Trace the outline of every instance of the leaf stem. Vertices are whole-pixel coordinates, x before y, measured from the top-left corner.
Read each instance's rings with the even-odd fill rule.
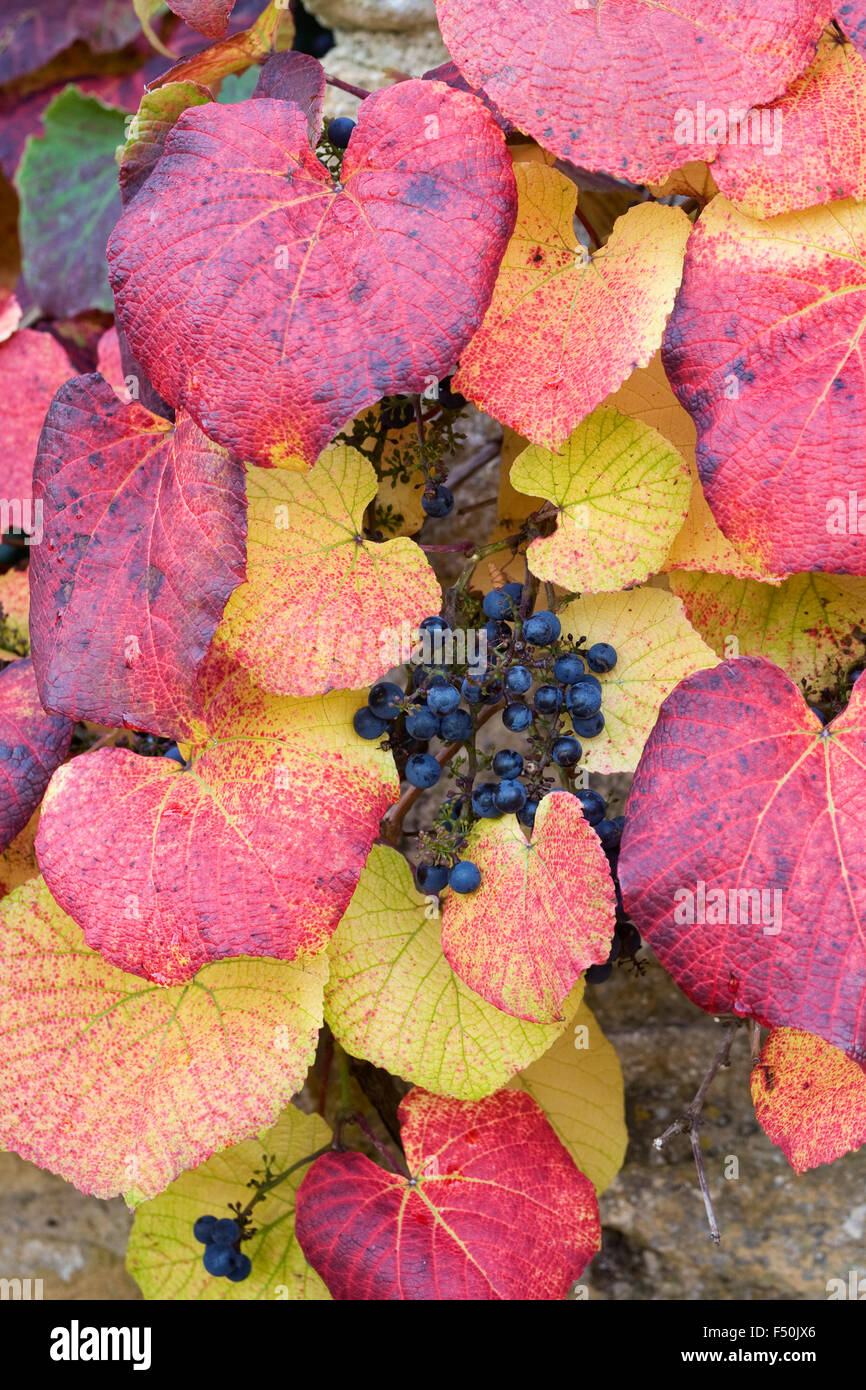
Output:
[[[357,97],[362,101],[371,95],[371,91],[347,82],[329,73],[325,73],[325,80],[326,84],[333,86],[349,94]]]

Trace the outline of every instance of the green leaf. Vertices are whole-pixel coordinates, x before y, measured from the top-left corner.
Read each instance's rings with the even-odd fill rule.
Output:
[[[125,140],[125,114],[70,85],[51,102],[44,114],[45,135],[29,138],[16,178],[21,205],[19,226],[23,252],[23,275],[36,302],[47,315],[67,318],[89,308],[113,312],[114,302],[108,282],[105,250],[107,239],[121,212],[114,151]]]
[[[250,1277],[238,1283],[208,1275],[202,1262],[203,1246],[193,1237],[193,1226],[198,1216],[234,1217],[228,1203],[247,1203],[253,1194],[247,1185],[254,1174],[260,1178],[265,1155],[274,1174],[282,1171],[328,1143],[332,1133],[323,1119],[289,1106],[269,1130],[211,1157],[206,1163],[181,1175],[163,1194],[137,1208],[127,1252],[127,1268],[148,1300],[330,1300],[326,1286],[306,1260],[294,1235],[295,1194],[308,1169],[301,1167],[274,1188],[253,1208],[252,1219],[257,1233],[240,1247],[252,1262]]]

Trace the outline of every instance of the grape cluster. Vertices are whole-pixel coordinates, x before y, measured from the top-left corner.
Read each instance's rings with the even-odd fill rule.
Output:
[[[240,1282],[246,1279],[251,1271],[251,1262],[248,1256],[240,1251],[241,1230],[238,1221],[228,1218],[218,1218],[209,1214],[198,1218],[193,1227],[194,1238],[205,1246],[203,1257],[204,1267],[209,1274],[216,1277],[224,1277],[233,1282]]]
[[[541,800],[552,788],[551,765],[569,791],[583,751],[581,740],[598,736],[604,728],[600,675],[614,670],[618,656],[613,646],[598,642],[584,650],[585,639],[563,639],[560,621],[551,610],[524,614],[524,586],[513,581],[491,591],[481,602],[488,663],[483,670],[468,667],[456,674],[452,668],[417,665],[408,691],[388,680],[371,688],[367,704],[354,715],[354,730],[365,739],[384,739],[403,765],[403,775],[412,787],[427,791],[441,781],[445,758],[433,756],[428,747],[434,738],[444,745],[465,744],[470,748],[469,762],[449,758],[459,792],[442,806],[431,833],[421,838],[427,855],[416,868],[416,882],[423,893],[438,893],[447,886],[457,893],[473,893],[482,882],[478,866],[460,856],[473,823],[513,812],[524,827],[531,830]],[[506,746],[487,756],[475,750],[475,734],[483,707],[501,704],[504,728],[525,738],[527,753]],[[574,791],[606,850],[617,851],[623,823],[607,819],[604,800],[595,791]],[[447,636],[449,627],[443,617],[431,616],[421,623],[422,632]]]

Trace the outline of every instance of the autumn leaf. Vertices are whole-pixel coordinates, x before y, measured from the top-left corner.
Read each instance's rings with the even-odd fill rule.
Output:
[[[213,101],[212,93],[204,86],[195,81],[169,83],[145,93],[126,133],[126,140],[120,153],[118,179],[122,199],[125,206],[138,193],[153,171],[163,152],[167,135],[184,111],[194,106],[205,105]]]
[[[308,54],[291,50],[270,55],[262,66],[252,95],[256,98],[275,98],[293,102],[306,114],[308,134],[311,145],[315,146],[321,134],[326,83],[324,69],[319,61]],[[225,98],[225,87],[221,91],[221,99]]]
[[[95,53],[105,53],[121,47],[135,37],[139,24],[128,0],[40,0],[38,5],[17,4],[4,6],[4,40],[0,53],[0,83],[5,83],[41,67],[77,40],[83,40]]]
[[[309,1154],[325,1146],[331,1138],[330,1128],[319,1116],[306,1114],[289,1104],[271,1128],[213,1156],[194,1170],[182,1173],[162,1194],[138,1206],[127,1247],[126,1266],[146,1299],[195,1301],[314,1300],[325,1301],[331,1298],[323,1282],[307,1262],[293,1232],[296,1191],[306,1171],[301,1168],[267,1193],[251,1212],[256,1234],[241,1246],[253,1265],[248,1279],[237,1283],[210,1276],[203,1267],[203,1247],[193,1236],[193,1225],[202,1214],[233,1218],[229,1203],[246,1204],[253,1195],[247,1184],[262,1173],[264,1155],[268,1156],[274,1174],[282,1172]]]
[[[580,425],[556,453],[536,444],[525,450],[511,467],[511,481],[516,490],[552,501],[558,508],[557,527],[551,537],[532,540],[526,554],[533,575],[569,590],[593,593],[613,591],[645,580],[661,566],[678,531],[685,520],[691,488],[688,466],[680,455],[656,430],[609,407],[599,407]]]
[[[751,563],[780,575],[813,569],[835,573],[866,574],[866,468],[862,462],[866,441],[860,404],[866,390],[858,350],[866,304],[866,206],[849,200],[761,221],[747,217],[719,196],[706,207],[689,242],[682,288],[665,337],[664,360],[671,384],[698,427],[698,465],[708,502],[722,530]]]
[[[226,31],[230,15],[236,0],[166,0],[169,9],[181,18],[192,28],[212,39],[219,39]]]
[[[149,90],[153,91],[170,83],[183,82],[195,82],[207,87],[214,87],[227,77],[243,72],[266,59],[269,53],[291,48],[294,37],[294,23],[291,9],[280,0],[271,1],[249,28],[226,36],[202,50],[196,51],[173,65],[148,84]]]
[[[422,391],[450,369],[482,318],[514,217],[515,194],[502,133],[476,99],[432,82],[408,81],[365,99],[342,166],[339,187],[309,149],[305,116],[291,103],[262,98],[232,106],[209,105],[184,112],[166,139],[164,153],[143,194],[128,206],[109,243],[109,259],[119,318],[135,354],[165,399],[188,410],[207,434],[253,463],[304,470],[356,412],[386,394]],[[308,371],[311,355],[328,361],[325,375]],[[449,218],[444,232],[441,209],[447,204]]]
[[[357,1301],[560,1300],[601,1245],[596,1195],[589,1180],[577,1169],[533,1099],[519,1092],[506,1089],[476,1103],[440,1098],[415,1087],[400,1106],[401,1135],[411,1179],[387,1172],[359,1153],[330,1154],[316,1160],[302,1182],[297,1195],[296,1235],[309,1261],[320,1274],[335,1299]]]
[[[329,944],[330,972],[325,1001],[326,1020],[338,1041],[353,1056],[363,1058],[433,1092],[465,1100],[477,1100],[503,1086],[515,1073],[546,1051],[561,1033],[565,1023],[539,1024],[518,1020],[485,1001],[456,975],[443,954],[438,904],[416,891],[407,861],[394,850],[374,845],[349,906]],[[582,996],[582,979],[572,993],[576,1002]]]
[[[866,1073],[863,1066],[820,1037],[792,1028],[774,1028],[767,1038],[751,1077],[751,1091],[757,1119],[773,1143],[781,1148],[795,1172],[801,1173],[860,1148],[866,1141]]]
[[[121,212],[114,151],[125,139],[125,113],[69,85],[53,100],[44,113],[44,135],[29,140],[15,179],[21,203],[20,232],[23,255],[23,274],[31,294],[45,314],[64,318],[92,308],[113,312],[114,303],[108,280],[105,252],[106,241]]]
[[[356,736],[350,724],[359,696],[339,694],[304,701],[270,696],[253,687],[245,673],[214,656],[202,676],[204,719],[185,768],[168,758],[143,757],[127,750],[106,748],[80,756],[56,773],[45,797],[37,842],[39,866],[56,900],[82,928],[89,945],[120,968],[167,985],[185,981],[210,960],[240,954],[288,959],[323,948],[348,904],[386,808],[398,797],[399,785],[391,756]]]
[[[29,655],[29,617],[30,599],[28,570],[11,570],[0,576],[0,649],[13,655],[24,656]]]
[[[44,544],[34,547],[31,568],[33,659],[41,696],[46,708],[71,716],[173,736],[189,734],[200,715],[196,678],[230,593],[244,577],[245,508],[243,466],[202,434],[192,421],[179,416],[176,428],[136,403],[124,404],[98,374],[73,379],[57,393],[46,418],[34,478],[35,499],[43,505]]]
[[[809,700],[819,699],[823,691],[836,690],[851,666],[866,656],[866,578],[809,573],[791,576],[777,587],[726,576],[676,573],[670,576],[671,589],[682,599],[688,619],[718,656],[764,656],[776,664],[802,689]]]
[[[0,344],[0,436],[3,446],[3,495],[9,499],[31,500],[33,488],[33,468],[40,433],[46,412],[58,388],[75,373],[65,350],[49,333],[23,328]],[[31,513],[31,525],[36,517]]]
[[[866,1059],[866,950],[862,926],[866,901],[866,869],[862,783],[866,754],[866,681],[855,684],[848,707],[826,728],[789,679],[766,659],[745,657],[685,679],[665,702],[638,768],[630,794],[618,869],[626,909],[665,967],[693,1002],[715,1014],[734,1012],[768,1025],[813,1031],[858,1060]]]
[[[616,222],[609,241],[588,260],[572,228],[578,192],[566,176],[538,161],[514,164],[519,199],[516,228],[503,258],[490,306],[478,332],[462,355],[453,386],[479,406],[538,445],[559,449],[578,423],[637,367],[646,364],[659,346],[681,277],[684,251],[691,225],[682,210],[649,203],[634,207]]]
[[[74,722],[60,715],[46,713],[39,700],[32,662],[22,658],[0,670],[0,819],[0,851],[5,850],[25,826],[42,799],[51,775],[68,754]]]
[[[617,652],[617,664],[611,672],[599,674],[605,728],[598,737],[583,742],[583,766],[590,772],[608,773],[634,771],[664,699],[684,677],[701,668],[716,665],[716,656],[689,623],[680,600],[658,588],[646,587],[622,593],[586,597],[573,601],[559,612],[564,636],[586,637],[587,647],[597,642],[611,643]]]
[[[231,596],[215,640],[265,689],[279,694],[302,696],[372,685],[394,665],[393,636],[407,627],[414,635],[421,620],[440,609],[440,583],[419,546],[404,537],[380,544],[363,539],[364,511],[377,494],[378,482],[373,466],[354,448],[336,447],[324,452],[308,475],[251,467],[247,471],[248,534],[247,553],[248,579]]]
[[[39,870],[35,855],[34,842],[38,826],[39,812],[38,807],[24,827],[0,855],[0,898],[4,897],[29,880],[39,876]]]
[[[706,501],[696,463],[696,430],[690,415],[678,402],[664,372],[661,355],[657,353],[646,368],[639,368],[628,378],[621,388],[606,399],[605,405],[617,409],[627,416],[651,426],[669,440],[688,463],[691,479],[691,490],[688,514],[672,545],[662,569],[694,569],[760,579],[769,582],[780,582],[747,562],[721,532]]]
[[[315,1051],[327,965],[323,957],[301,957],[293,962],[238,959],[208,965],[185,984],[161,990],[115,968],[86,946],[79,927],[58,908],[41,878],[19,888],[0,904],[0,1142],[3,1147],[67,1179],[82,1191],[104,1198],[123,1193],[129,1206],[158,1194],[181,1172],[272,1123],[302,1083]]]
[[[621,1067],[615,1050],[603,1033],[590,1009],[583,1002],[567,1028],[545,1054],[523,1071],[510,1085],[524,1090],[541,1106],[554,1130],[580,1170],[592,1181],[599,1195],[608,1187],[623,1165],[628,1141],[624,1110],[624,1087]]]
[[[709,159],[726,134],[695,122],[697,110],[747,108],[774,99],[811,61],[820,33],[833,11],[823,0],[753,0],[746,15],[741,7],[720,7],[709,0],[690,0],[664,8],[638,0],[600,6],[568,0],[538,0],[531,10],[510,0],[436,0],[443,41],[466,79],[485,93],[522,130],[563,159],[592,170],[603,169],[639,184],[659,179],[685,159]]]
[[[764,218],[846,198],[866,199],[866,146],[862,132],[866,121],[866,61],[849,45],[841,44],[831,29],[822,37],[814,64],[773,104],[745,114],[720,150],[711,170],[721,191],[747,215]]]
[[[608,959],[614,926],[615,896],[605,855],[576,798],[565,792],[552,792],[540,805],[529,841],[513,815],[474,825],[463,856],[478,864],[482,878],[480,890],[470,895],[449,894],[442,919],[442,946],[446,957],[459,977],[485,1000],[513,1016],[541,1024],[561,1021],[563,1003],[583,969]]]
[[[866,57],[866,3],[862,0],[841,0],[835,12],[836,19],[842,31],[856,47],[861,56]]]

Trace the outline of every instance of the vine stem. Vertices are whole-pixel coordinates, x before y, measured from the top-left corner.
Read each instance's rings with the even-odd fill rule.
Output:
[[[371,95],[371,91],[347,82],[326,72],[325,77],[326,84],[333,86],[349,94],[359,98],[362,101]]]
[[[255,1205],[271,1190],[277,1186],[297,1170],[334,1150],[334,1144],[330,1143],[297,1161],[285,1170],[258,1186],[256,1192],[239,1216],[243,1218],[250,1215]]]
[[[687,1133],[690,1138],[694,1159],[712,1241],[718,1245],[721,1239],[720,1231],[716,1219],[706,1177],[703,1155],[700,1145],[699,1134],[701,1115],[708,1091],[719,1070],[730,1066],[730,1054],[734,1038],[745,1020],[734,1020],[726,1030],[724,1038],[693,1099],[679,1118],[671,1123],[663,1133],[653,1141],[654,1148],[661,1150],[669,1139],[678,1133]]]

